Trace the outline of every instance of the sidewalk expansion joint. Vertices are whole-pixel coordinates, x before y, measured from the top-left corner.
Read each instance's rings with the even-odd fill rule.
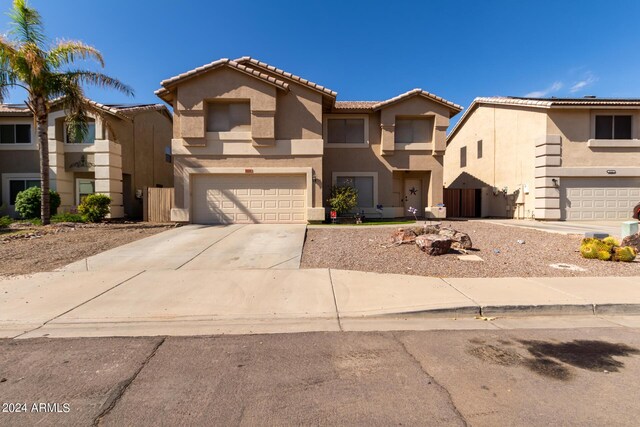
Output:
[[[112,411],[125,393],[138,376],[156,354],[159,348],[162,346],[166,339],[164,336],[154,347],[151,352],[132,376],[117,384],[105,401],[100,412],[93,421],[92,426],[99,426],[104,418],[106,416]]]
[[[240,230],[246,227],[246,225],[243,225],[232,231],[228,234],[217,240],[209,245],[190,259],[179,266],[174,270],[178,270],[185,266],[185,265],[189,263],[209,249],[213,246]]]
[[[332,278],[331,269],[328,269],[328,271],[330,282],[332,292],[333,296],[334,304],[336,312],[336,316],[340,332],[344,332],[341,322],[340,314],[338,308],[337,304],[337,300],[334,287]]]
[[[430,374],[426,370],[423,365],[408,349],[403,341],[398,338],[396,332],[391,332],[391,335],[406,354],[414,365],[429,379],[429,383],[434,385],[444,393],[451,408],[455,414],[463,424],[465,426],[469,426],[468,422],[456,405],[451,394],[448,389],[441,384]]]
[[[92,301],[116,288],[133,279],[144,273],[147,270],[142,270],[134,275],[122,281],[100,293],[77,305],[69,309],[62,313],[57,315],[50,319],[44,322],[39,326],[35,328],[31,329],[13,337],[13,339],[17,339],[26,334],[33,332],[42,328],[50,322],[59,318],[84,305]]]

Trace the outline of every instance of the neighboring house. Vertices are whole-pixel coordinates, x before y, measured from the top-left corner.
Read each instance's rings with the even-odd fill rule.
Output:
[[[448,136],[445,160],[445,188],[450,189],[475,189],[480,197],[480,216],[575,220],[626,219],[631,217],[633,208],[640,200],[640,99],[610,99],[587,97],[574,99],[546,98],[487,97],[476,98]]]
[[[171,187],[173,183],[173,168],[170,155],[170,146],[172,127],[172,118],[166,107],[160,104],[142,105],[105,105],[90,101],[96,114],[90,114],[89,133],[82,141],[69,140],[64,122],[65,112],[54,103],[50,106],[48,137],[51,187],[62,196],[59,212],[72,211],[87,194],[98,193],[109,195],[112,199],[110,218],[142,218],[142,196],[144,187],[164,186]],[[40,185],[39,147],[32,115],[25,105],[0,105],[0,200],[4,210],[0,215],[15,215],[15,199],[17,194],[26,188]]]
[[[235,60],[222,59],[161,82],[162,88],[155,93],[174,108],[174,133],[172,143],[175,172],[175,207],[172,211],[172,220],[199,223],[268,222],[301,222],[324,220],[328,213],[326,201],[334,184],[350,184],[358,189],[359,210],[372,217],[405,217],[410,206],[428,214],[442,202],[442,173],[446,133],[450,118],[463,108],[427,92],[417,89],[386,101],[336,102],[336,92],[249,57],[243,57]]]

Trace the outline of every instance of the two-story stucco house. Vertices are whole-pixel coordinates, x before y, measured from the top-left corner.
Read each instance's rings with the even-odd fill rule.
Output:
[[[445,187],[453,189],[476,189],[481,195],[481,216],[512,217],[558,220],[629,219],[632,215],[633,208],[640,200],[640,99],[610,99],[587,97],[574,99],[546,98],[487,97],[476,98],[448,136],[445,160]]]
[[[64,120],[66,112],[54,103],[50,108],[48,135],[48,144],[50,160],[50,186],[62,196],[59,212],[72,211],[85,195],[93,193],[108,194],[112,199],[110,218],[142,218],[142,192],[145,187],[165,186],[170,188],[173,183],[173,168],[170,155],[170,146],[172,127],[172,118],[166,107],[160,104],[140,105],[105,105],[90,101],[93,111],[90,115],[89,134],[81,141],[74,141],[68,137]],[[36,137],[32,113],[23,105],[6,105],[0,105],[0,201],[4,211],[0,215],[15,215],[14,203],[17,194],[26,188],[40,185],[39,144]]]
[[[429,215],[442,200],[443,159],[447,126],[451,117],[461,111],[461,107],[432,94],[417,89],[385,101],[340,102],[336,100],[336,92],[250,57],[243,57],[235,60],[221,59],[164,81],[156,94],[174,108],[174,126],[172,153],[174,159],[175,207],[172,211],[172,220],[199,223],[268,222],[302,222],[324,220],[327,214],[326,204],[332,185],[349,183],[358,189],[358,210],[374,216],[403,217],[410,206]]]

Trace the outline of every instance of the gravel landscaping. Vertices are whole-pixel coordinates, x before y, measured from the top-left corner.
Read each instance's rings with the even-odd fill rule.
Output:
[[[378,227],[326,227],[308,229],[300,268],[327,268],[442,277],[520,277],[565,276],[640,276],[640,262],[620,263],[583,259],[578,251],[582,236],[555,234],[536,230],[505,226],[475,221],[445,221],[442,225],[470,234],[474,249],[469,254],[477,255],[484,260],[480,262],[458,260],[459,254],[453,251],[443,256],[429,256],[419,250],[415,243],[389,247],[389,238],[396,228]],[[574,271],[550,268],[550,264],[571,264],[582,268],[586,271]],[[524,240],[523,245],[517,240]]]
[[[86,257],[91,256],[109,249],[165,231],[174,226],[168,224],[134,223],[71,224],[66,223],[43,226],[35,226],[12,225],[12,228],[0,230],[0,276],[36,273],[34,272],[50,271]]]

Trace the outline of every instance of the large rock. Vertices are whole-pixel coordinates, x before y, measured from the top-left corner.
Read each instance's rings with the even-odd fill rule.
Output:
[[[622,240],[621,245],[622,246],[629,246],[633,247],[636,251],[636,252],[640,252],[640,232],[626,237]]]
[[[414,243],[418,234],[416,232],[414,229],[409,229],[399,228],[391,235],[390,242],[394,244],[399,244]]]
[[[434,256],[441,255],[448,253],[451,248],[452,242],[451,238],[443,235],[431,234],[425,234],[416,237],[415,240],[416,245],[423,251],[430,255]]]
[[[472,242],[470,236],[466,233],[462,232],[449,228],[441,228],[438,233],[439,235],[449,237],[453,242],[452,247],[455,249],[460,249],[467,250],[472,248]]]

